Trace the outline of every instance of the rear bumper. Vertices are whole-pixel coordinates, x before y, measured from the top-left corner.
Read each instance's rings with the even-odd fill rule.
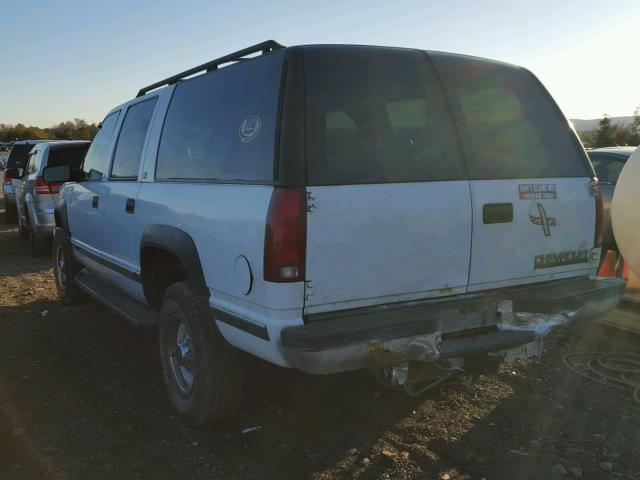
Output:
[[[346,311],[310,317],[305,325],[285,328],[281,333],[283,353],[292,366],[309,373],[325,374],[357,369],[383,366],[410,361],[429,362],[488,353],[500,353],[505,359],[522,358],[539,354],[542,348],[542,338],[555,328],[578,322],[590,322],[612,311],[622,296],[625,285],[623,280],[615,278],[582,278],[549,282],[438,300]]]

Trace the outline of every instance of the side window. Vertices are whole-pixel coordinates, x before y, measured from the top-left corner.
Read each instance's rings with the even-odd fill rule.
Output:
[[[284,52],[276,52],[259,58],[229,66],[177,84],[166,116],[157,157],[156,180],[186,180],[269,183],[273,181],[275,140],[280,84]]]
[[[120,111],[116,111],[107,116],[102,123],[101,127],[94,138],[85,157],[82,169],[84,174],[84,179],[90,181],[98,181],[102,179],[102,176],[108,167],[109,159],[107,155],[113,133]]]
[[[618,160],[614,160],[609,163],[609,169],[608,167],[609,175],[609,180],[613,183],[617,183],[619,177],[622,170],[624,166],[625,162]]]
[[[35,153],[29,153],[27,156],[26,162],[23,171],[23,173],[22,177],[25,178],[32,173],[32,167],[34,163],[34,159]]]
[[[31,154],[29,161],[28,171],[29,175],[37,173],[40,161],[42,157],[42,152],[40,151],[36,151]]]
[[[617,181],[624,165],[624,161],[599,155],[592,155],[590,158],[597,176],[600,182],[610,182],[615,184]]]
[[[116,146],[111,174],[111,178],[124,179],[137,179],[142,153],[147,132],[149,125],[158,97],[150,99],[134,105],[130,106],[126,113]]]

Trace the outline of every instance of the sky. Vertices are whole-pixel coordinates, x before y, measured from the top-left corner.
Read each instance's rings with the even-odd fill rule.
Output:
[[[360,1],[318,0],[314,2],[280,1],[112,0],[108,1],[86,0],[0,0],[0,123],[36,125],[44,127],[75,118],[99,122],[111,108],[135,96],[141,87],[225,54],[271,38],[285,45],[321,43],[342,43],[398,46],[470,54],[509,62],[528,67],[540,78],[568,118],[598,118],[606,113],[612,116],[631,115],[640,102],[640,2],[636,0],[458,0]]]

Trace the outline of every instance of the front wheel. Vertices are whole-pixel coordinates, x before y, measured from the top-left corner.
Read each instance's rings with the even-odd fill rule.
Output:
[[[165,385],[171,402],[183,420],[190,425],[199,426],[220,422],[230,417],[236,412],[242,396],[243,370],[241,354],[226,342],[218,330],[210,313],[207,298],[199,294],[186,282],[180,282],[169,287],[165,293],[160,315],[159,336],[161,363]]]
[[[53,246],[52,250],[53,254],[54,271],[54,275],[57,292],[61,301],[66,304],[75,304],[83,302],[86,298],[85,292],[80,289],[75,280],[75,277],[81,268],[73,255],[68,238],[64,231],[57,227],[53,239]]]

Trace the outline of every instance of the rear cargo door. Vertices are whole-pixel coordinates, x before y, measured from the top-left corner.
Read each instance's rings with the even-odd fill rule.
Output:
[[[585,154],[568,123],[544,88],[530,72],[510,65],[456,55],[432,54],[433,61],[442,79],[462,141],[469,174],[473,208],[473,228],[469,291],[590,274],[597,263],[597,254],[594,245],[595,221],[595,200],[590,188],[592,172]]]
[[[305,314],[462,293],[467,286],[471,237],[471,205],[469,184],[464,173],[462,154],[450,113],[439,82],[425,52],[364,47],[305,47],[307,179],[308,191],[306,283]]]

